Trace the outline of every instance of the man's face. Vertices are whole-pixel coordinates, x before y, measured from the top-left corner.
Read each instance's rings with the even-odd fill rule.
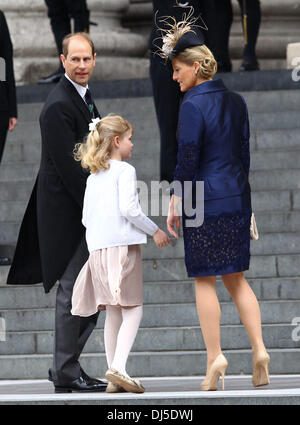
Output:
[[[85,87],[87,85],[90,78],[93,72],[95,66],[95,62],[96,54],[92,55],[92,51],[91,47],[87,41],[83,37],[78,36],[70,39],[68,49],[68,53],[66,58],[62,53],[61,59],[67,75],[73,81]]]

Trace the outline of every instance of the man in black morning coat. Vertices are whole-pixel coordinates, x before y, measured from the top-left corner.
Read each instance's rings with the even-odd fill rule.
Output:
[[[8,130],[12,132],[17,124],[17,110],[16,93],[13,64],[13,48],[7,24],[4,13],[0,9],[0,58],[1,62],[0,89],[0,164],[4,150],[7,133]],[[0,258],[0,265],[9,265],[9,259],[4,257]]]
[[[88,257],[88,253],[85,238],[85,230],[81,222],[84,193],[88,174],[83,171],[79,163],[74,160],[72,152],[76,143],[82,141],[89,131],[88,127],[93,117],[99,117],[97,109],[89,97],[90,93],[86,88],[95,65],[94,46],[86,33],[77,33],[66,37],[64,44],[64,49],[61,57],[66,73],[48,97],[40,116],[42,143],[41,163],[37,179],[22,222],[15,254],[8,278],[7,284],[32,284],[43,282],[46,294],[59,279],[56,298],[54,364],[48,375],[54,383],[56,392],[85,391],[104,391],[107,384],[89,377],[81,368],[78,359],[87,340],[96,324],[99,313],[85,318],[70,315],[73,286],[77,276]]]

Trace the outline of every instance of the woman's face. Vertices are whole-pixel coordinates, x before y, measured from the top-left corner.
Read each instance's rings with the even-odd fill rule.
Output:
[[[198,71],[199,67],[197,66],[197,62],[196,62],[192,65],[191,66],[184,63],[175,58],[175,59],[172,60],[173,72],[173,80],[178,82],[180,87],[181,92],[185,92],[187,91],[199,83],[198,76],[197,78],[196,72]]]

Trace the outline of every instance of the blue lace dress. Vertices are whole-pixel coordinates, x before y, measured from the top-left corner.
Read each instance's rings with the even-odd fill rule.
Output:
[[[174,194],[182,195],[183,203],[183,230],[186,268],[189,277],[219,275],[243,271],[249,269],[250,255],[251,190],[248,180],[250,163],[249,144],[249,125],[247,109],[244,99],[238,94],[230,91],[226,88],[221,80],[212,80],[201,84],[191,89],[186,93],[180,110],[177,136],[178,140],[178,159],[174,179],[180,182],[182,186],[188,181],[192,184],[192,199],[193,207],[204,206],[204,220],[202,225],[191,227],[186,227],[186,220],[194,217],[185,215],[185,205],[188,195],[184,192]],[[204,181],[204,202],[195,202],[195,186],[197,181]]]

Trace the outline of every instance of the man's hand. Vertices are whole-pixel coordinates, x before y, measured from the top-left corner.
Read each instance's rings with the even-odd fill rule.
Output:
[[[178,210],[179,203],[181,202],[181,198],[178,197],[174,195],[172,195],[169,206],[169,209],[167,221],[167,227],[170,234],[176,238],[179,238],[179,236],[174,229],[174,224],[176,224],[176,227],[179,234],[180,226],[180,216]]]
[[[13,117],[12,117],[10,118],[9,119],[9,126],[8,130],[11,131],[13,131],[16,126],[18,123],[18,122],[17,118]]]
[[[160,248],[169,245],[170,241],[169,237],[168,236],[163,230],[159,229],[154,233],[153,238],[156,245],[156,246]]]

